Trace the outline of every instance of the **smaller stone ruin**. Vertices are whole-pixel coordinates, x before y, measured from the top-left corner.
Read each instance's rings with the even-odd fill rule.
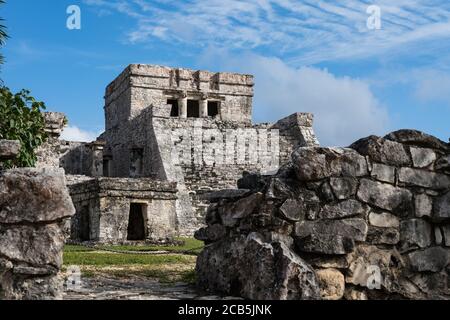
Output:
[[[446,299],[450,298],[449,286],[450,238],[450,145],[436,138],[414,130],[400,130],[383,137],[371,136],[358,141],[347,148],[300,147],[292,155],[292,162],[281,169],[277,175],[269,177],[246,173],[239,183],[239,190],[224,190],[209,195],[209,200],[214,203],[209,207],[206,218],[207,227],[197,230],[196,238],[204,241],[206,246],[199,256],[197,263],[198,284],[204,290],[255,299]]]
[[[55,299],[62,299],[62,278],[58,275],[62,264],[62,253],[65,240],[64,226],[66,222],[75,212],[66,184],[64,171],[57,169],[42,169],[25,168],[4,171],[0,171],[0,299],[17,300],[32,300]],[[0,140],[0,162],[14,158],[19,153],[20,145],[18,141]]]

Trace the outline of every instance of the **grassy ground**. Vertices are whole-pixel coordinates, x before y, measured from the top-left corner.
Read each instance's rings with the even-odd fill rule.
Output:
[[[182,240],[185,244],[178,246],[107,246],[99,247],[100,250],[104,248],[122,251],[138,252],[135,254],[129,254],[109,252],[73,245],[66,245],[64,251],[64,267],[75,265],[80,267],[83,277],[89,277],[99,275],[110,275],[118,277],[141,276],[159,280],[164,283],[171,283],[180,281],[191,283],[195,281],[195,270],[196,255],[201,249],[203,243],[194,239],[189,239],[185,238],[177,240]],[[167,251],[170,253],[153,255],[149,254],[137,254],[144,251]],[[189,251],[189,254],[182,255],[177,252]]]

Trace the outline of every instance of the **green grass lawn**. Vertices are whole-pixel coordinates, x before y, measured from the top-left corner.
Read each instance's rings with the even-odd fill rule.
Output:
[[[203,243],[194,239],[184,238],[180,238],[184,243],[183,245],[173,246],[157,246],[153,245],[149,246],[145,245],[141,246],[98,246],[99,249],[95,249],[74,245],[66,245],[64,251],[64,266],[76,265],[81,268],[82,275],[88,277],[98,275],[110,275],[118,277],[137,276],[147,277],[158,280],[162,282],[175,282],[179,281],[188,282],[193,282],[195,278],[194,268],[195,269],[196,256],[201,250]],[[98,250],[103,248],[112,249],[122,251],[140,252],[149,251],[168,251],[168,254],[131,254],[117,253]],[[182,252],[189,251],[189,255],[183,255],[175,252]]]

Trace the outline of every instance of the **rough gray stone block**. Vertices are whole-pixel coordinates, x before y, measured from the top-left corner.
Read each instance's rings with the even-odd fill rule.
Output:
[[[407,166],[411,165],[411,160],[406,148],[406,147],[399,143],[388,140],[375,136],[369,136],[369,137],[361,139],[352,144],[350,148],[354,149],[364,156],[368,156],[371,161],[377,162],[389,165],[398,166]]]
[[[403,248],[407,249],[414,248],[425,248],[431,245],[432,241],[432,229],[430,224],[424,220],[420,219],[408,219],[410,220],[405,220],[400,223],[400,236]]]
[[[316,234],[312,234],[305,237],[296,237],[295,242],[297,249],[302,252],[325,254],[326,255],[343,255],[351,252],[354,248],[355,244],[353,239],[348,237],[332,234],[324,234],[320,235]]]
[[[425,194],[419,194],[415,195],[415,213],[416,217],[422,217],[426,216],[431,217],[432,211],[433,201],[432,203],[432,198]]]
[[[304,218],[305,213],[301,209],[301,202],[300,204],[298,200],[291,199],[287,199],[280,208],[280,212],[282,216],[286,219],[290,221],[298,221]]]
[[[393,184],[395,183],[395,167],[390,166],[378,163],[373,163],[372,166],[371,176],[375,178],[375,179],[383,182],[387,182]]]
[[[414,167],[419,168],[424,168],[430,166],[436,159],[436,153],[431,149],[419,148],[411,147],[410,150]]]
[[[65,186],[66,182],[63,172],[56,169],[41,170],[35,169],[15,169],[5,172],[0,178],[0,221],[4,223],[16,223],[25,221],[30,223],[56,221],[72,216],[76,212]]]
[[[319,218],[324,219],[333,219],[349,217],[357,215],[365,215],[368,211],[368,207],[356,200],[350,199],[349,200],[345,200],[336,204],[325,204],[321,209],[319,213]]]
[[[450,255],[449,250],[441,247],[426,248],[428,249],[413,252],[408,255],[409,260],[412,268],[419,272],[438,272],[442,270],[449,263],[449,259]]]
[[[380,213],[370,212],[369,217],[369,221],[370,225],[377,227],[386,228],[398,228],[400,223],[399,218],[394,215],[391,214],[386,212]]]
[[[379,227],[369,226],[368,231],[367,237],[366,241],[371,244],[384,244],[393,245],[397,244],[400,240],[400,234],[398,229],[397,228],[387,227],[389,228],[383,227]]]
[[[20,147],[20,142],[16,140],[0,140],[0,161],[14,159],[19,153]]]
[[[416,186],[434,189],[445,189],[450,188],[450,177],[446,175],[439,173],[432,172],[418,169],[406,168],[400,168],[399,173],[399,181],[408,185]]]
[[[437,149],[444,150],[444,151],[449,149],[446,143],[435,137],[422,132],[417,130],[406,129],[402,129],[391,133],[385,136],[385,139],[405,144],[410,145],[427,148]]]
[[[356,218],[348,218],[350,219],[336,220],[303,221],[303,222],[296,223],[295,230],[295,235],[298,237],[303,238],[308,236],[312,234],[319,238],[322,236],[331,235],[338,235],[349,238],[353,239],[356,241],[365,241],[367,233],[368,226],[364,219]]]
[[[393,213],[402,215],[411,211],[413,206],[412,203],[412,195],[409,190],[392,186],[393,185],[373,181],[366,179],[362,179],[357,193],[357,197],[364,202],[389,211],[393,212]]]
[[[450,219],[450,191],[439,197],[434,200],[433,213],[433,217],[432,215],[433,220],[438,222],[443,221]]]
[[[313,269],[302,259],[294,253],[282,242],[266,243],[261,235],[256,233],[252,233],[245,237],[223,239],[205,248],[198,257],[196,269],[198,276],[198,284],[201,288],[211,291],[230,293],[250,299],[274,299],[279,300],[320,299],[320,287]]]
[[[356,192],[358,183],[357,179],[351,177],[343,178],[332,178],[334,177],[330,178],[330,184],[334,194],[335,195],[337,199],[342,200],[347,199],[354,195]]]
[[[339,176],[362,176],[368,174],[368,169],[366,159],[353,150],[346,148],[322,148],[317,147],[313,148],[300,148],[296,150],[292,156],[293,158],[293,164],[298,178],[302,181],[312,181],[321,179],[332,176],[338,177]]]

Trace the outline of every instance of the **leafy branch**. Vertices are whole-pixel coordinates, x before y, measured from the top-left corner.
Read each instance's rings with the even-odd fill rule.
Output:
[[[27,89],[14,94],[6,87],[0,87],[0,139],[19,140],[21,144],[21,148],[17,158],[9,161],[4,164],[5,168],[18,167],[32,167],[35,165],[37,158],[34,150],[46,141],[47,137],[45,130],[45,121],[42,111],[46,109],[45,103],[35,100]]]

